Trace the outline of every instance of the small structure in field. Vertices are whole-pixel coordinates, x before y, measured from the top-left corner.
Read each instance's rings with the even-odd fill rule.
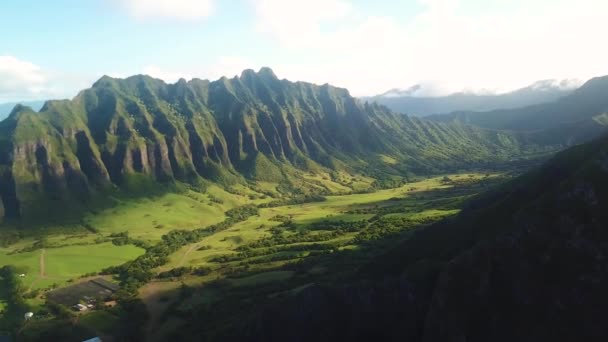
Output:
[[[86,311],[88,309],[85,305],[79,304],[77,304],[73,306],[74,309],[81,312],[84,311]]]
[[[107,301],[104,303],[105,307],[106,307],[110,308],[115,306],[117,305],[117,301],[113,300],[109,301]]]
[[[97,278],[89,281],[76,284],[63,288],[52,291],[47,294],[47,298],[52,302],[70,307],[74,307],[80,303],[84,303],[84,306],[104,301],[109,300],[115,292],[119,289],[118,285],[110,282],[102,278]]]

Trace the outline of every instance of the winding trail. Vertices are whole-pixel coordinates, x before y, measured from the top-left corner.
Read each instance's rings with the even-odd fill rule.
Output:
[[[31,291],[37,283],[38,281],[43,280],[57,280],[61,281],[66,279],[59,277],[52,277],[47,275],[46,272],[46,250],[42,249],[40,254],[39,261],[39,271],[38,275],[32,282],[29,286],[29,290]]]
[[[177,267],[182,267],[186,260],[187,256],[195,250],[198,246],[196,243],[189,247],[189,248],[183,255],[180,259],[179,263],[178,263]]]
[[[47,278],[45,272],[45,256],[46,250],[42,248],[39,260],[39,277],[43,279],[45,279]]]

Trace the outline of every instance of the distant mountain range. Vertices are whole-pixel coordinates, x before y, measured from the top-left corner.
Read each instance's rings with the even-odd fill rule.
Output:
[[[512,109],[500,109],[487,112],[460,111],[448,114],[427,116],[427,119],[439,122],[468,124],[490,129],[524,132],[533,132],[537,134],[542,134],[548,139],[563,141],[573,144],[588,140],[600,134],[608,124],[608,76],[592,78],[579,88],[569,94],[551,102]]]
[[[16,102],[4,103],[0,103],[0,120],[1,120],[7,117],[11,112],[15,106],[19,104],[31,107],[33,110],[37,111],[41,109],[44,103],[44,101],[26,101],[22,102]]]
[[[422,85],[416,85],[407,89],[392,89],[380,95],[363,99],[381,104],[396,112],[416,116],[423,116],[461,111],[486,111],[498,109],[506,109],[522,107],[535,104],[550,102],[569,94],[578,86],[579,82],[572,80],[542,80],[527,87],[503,94],[480,94],[463,92],[445,96],[436,97],[428,96],[429,91]]]

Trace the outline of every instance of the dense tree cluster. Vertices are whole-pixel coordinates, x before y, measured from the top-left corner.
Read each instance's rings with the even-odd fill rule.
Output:
[[[270,208],[291,205],[319,202],[323,202],[327,200],[324,196],[317,194],[305,194],[307,195],[302,195],[286,199],[272,201],[267,203],[263,203],[259,205],[259,208]]]
[[[29,311],[29,305],[24,301],[24,296],[26,289],[23,285],[19,277],[19,273],[14,266],[9,265],[0,268],[0,289],[3,293],[3,297],[6,302],[6,307],[4,312],[0,312],[0,320],[5,322],[2,324],[6,326],[11,330],[16,330],[22,322],[24,313]]]
[[[23,234],[19,232],[6,232],[2,231],[4,232],[0,232],[0,247],[6,247],[16,243],[23,238]]]
[[[408,229],[418,226],[421,222],[403,218],[380,218],[373,221],[367,228],[363,230],[355,237],[354,242],[357,243],[362,243],[382,239],[392,235],[398,234]]]
[[[175,230],[163,235],[160,242],[154,246],[148,248],[145,254],[132,261],[130,261],[122,265],[105,269],[102,273],[111,274],[118,274],[120,278],[123,289],[134,296],[140,286],[150,281],[154,276],[153,269],[167,263],[169,255],[173,253],[183,246],[189,244],[195,243],[209,235],[227,229],[237,223],[245,220],[251,216],[258,214],[259,210],[257,207],[250,205],[233,208],[226,212],[227,219],[220,223],[211,226],[190,231],[184,230]],[[117,238],[124,239],[124,234]]]

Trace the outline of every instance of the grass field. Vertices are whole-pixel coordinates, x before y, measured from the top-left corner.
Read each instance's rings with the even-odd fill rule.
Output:
[[[84,219],[85,223],[102,233],[115,233],[128,231],[131,237],[152,242],[159,241],[161,236],[174,229],[195,229],[218,223],[225,219],[224,212],[229,209],[249,203],[255,204],[265,202],[260,199],[251,199],[247,196],[256,193],[244,187],[235,189],[239,194],[230,193],[216,186],[210,186],[205,194],[192,191],[187,191],[183,193],[170,193],[155,197],[123,200],[118,200],[118,205],[112,208],[89,214]]]
[[[97,272],[107,267],[121,264],[143,254],[143,249],[131,245],[117,246],[110,243],[104,243],[95,245],[75,246],[38,250],[30,252],[11,254],[6,254],[4,250],[0,249],[0,265],[14,265],[24,274],[23,283],[31,289],[45,288],[53,284],[61,285],[72,279],[91,272]]]
[[[250,203],[257,204],[273,200],[272,198],[260,199],[259,193],[242,186],[237,187],[229,192],[216,186],[210,186],[205,194],[192,191],[181,193],[169,193],[158,197],[121,200],[116,207],[89,214],[83,221],[96,233],[81,228],[76,232],[67,232],[45,236],[47,243],[57,248],[47,248],[45,277],[38,277],[40,266],[40,251],[8,254],[33,245],[38,237],[26,238],[7,248],[0,248],[0,265],[13,264],[29,270],[24,280],[25,284],[34,284],[34,288],[43,287],[91,272],[132,259],[142,253],[141,249],[130,246],[117,247],[108,243],[95,245],[95,239],[114,233],[128,231],[131,237],[155,243],[163,235],[174,229],[195,229],[218,223],[225,219],[224,212],[231,208]],[[327,201],[260,209],[260,214],[225,230],[208,237],[196,244],[185,246],[170,257],[170,262],[159,270],[166,270],[174,267],[204,265],[213,257],[233,253],[235,248],[270,235],[269,229],[280,224],[271,219],[276,216],[289,216],[296,224],[303,225],[326,221],[356,221],[369,219],[374,215],[369,213],[349,213],[354,209],[389,206],[408,200],[415,204],[422,201],[427,192],[452,187],[442,181],[443,177],[434,177],[407,184],[399,188],[359,194],[326,196]],[[458,211],[436,209],[422,210],[413,208],[414,210],[386,215],[386,217],[410,217],[416,219],[424,217],[441,217],[454,214]],[[328,175],[314,177],[318,181],[337,191],[344,190],[339,182],[349,181],[368,185],[369,179],[361,176],[351,178],[339,173],[337,182],[330,180]],[[449,175],[452,179],[476,181],[483,179],[484,174],[465,174]],[[255,188],[269,192],[276,191],[276,183],[258,183]]]
[[[423,209],[418,207],[417,203],[426,203],[432,200],[428,193],[437,190],[448,189],[453,186],[443,182],[443,177],[434,177],[407,184],[399,188],[376,191],[372,193],[332,196],[326,196],[327,201],[260,209],[260,215],[237,224],[231,228],[208,237],[196,244],[185,246],[170,256],[170,262],[159,269],[161,271],[184,266],[207,266],[211,265],[209,261],[215,257],[235,253],[236,248],[249,242],[270,236],[270,229],[280,224],[271,218],[282,215],[291,217],[296,224],[305,225],[320,222],[343,221],[357,221],[370,219],[375,214],[355,214],[346,212],[356,209],[390,206],[406,202],[412,202],[416,205],[408,210],[403,212],[385,215],[388,217],[402,217],[417,220],[425,218],[439,219],[447,216],[456,214],[459,210]],[[455,180],[468,180],[474,182],[483,179],[486,175],[471,173],[450,175]]]

